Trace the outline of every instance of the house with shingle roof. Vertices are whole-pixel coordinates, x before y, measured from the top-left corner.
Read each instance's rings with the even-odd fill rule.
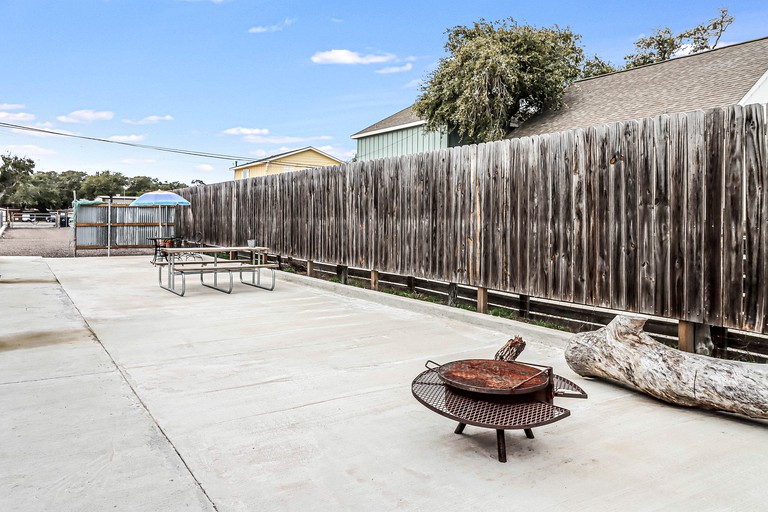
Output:
[[[336,165],[343,163],[339,159],[311,146],[287,151],[235,166],[230,169],[234,172],[234,180],[244,179],[312,168]]]
[[[565,92],[560,110],[544,112],[526,121],[508,136],[515,138],[648,117],[739,104],[768,103],[768,37],[656,63],[574,82]]]
[[[560,110],[539,113],[508,134],[508,138],[515,138],[673,113],[727,106],[734,104],[768,103],[768,37],[648,65],[577,81],[566,90]],[[440,133],[432,135],[435,139],[428,139],[430,133],[423,130],[424,122],[413,113],[411,106],[351,136],[358,142],[358,159],[363,160],[434,150],[459,145],[458,137]]]

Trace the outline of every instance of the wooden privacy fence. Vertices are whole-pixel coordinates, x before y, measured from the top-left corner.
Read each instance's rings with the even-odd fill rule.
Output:
[[[671,115],[510,140],[185,189],[182,193],[193,206],[180,212],[180,229],[184,234],[201,233],[209,244],[235,245],[253,239],[281,255],[500,290],[526,295],[767,333],[768,217],[768,136],[765,105],[748,105]]]

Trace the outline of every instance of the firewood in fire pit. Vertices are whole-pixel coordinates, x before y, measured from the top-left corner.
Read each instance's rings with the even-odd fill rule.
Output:
[[[641,330],[646,320],[638,317],[618,315],[610,324],[596,331],[577,334],[570,339],[565,351],[565,358],[572,370],[582,376],[610,378],[629,385],[652,396],[670,403],[732,412],[755,418],[768,419],[768,365],[747,363],[713,358],[707,356],[679,351],[654,340]]]
[[[520,354],[525,349],[526,343],[519,335],[507,341],[503,347],[499,349],[495,355],[494,359],[506,361],[514,361]]]

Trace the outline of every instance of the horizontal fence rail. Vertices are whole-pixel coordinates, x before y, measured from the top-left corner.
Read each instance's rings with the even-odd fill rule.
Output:
[[[522,138],[184,189],[182,193],[193,205],[179,211],[179,228],[185,236],[199,234],[211,244],[238,245],[251,238],[277,253],[305,259],[474,286],[537,297],[765,333],[768,329],[768,305],[766,295],[768,268],[768,136],[765,105],[750,105],[662,116],[552,134]]]

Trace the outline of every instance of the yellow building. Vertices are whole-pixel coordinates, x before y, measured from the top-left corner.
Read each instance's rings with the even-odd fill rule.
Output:
[[[236,166],[231,168],[235,174],[233,179],[237,180],[295,171],[305,169],[342,164],[342,161],[313,147],[309,147],[288,151]]]

